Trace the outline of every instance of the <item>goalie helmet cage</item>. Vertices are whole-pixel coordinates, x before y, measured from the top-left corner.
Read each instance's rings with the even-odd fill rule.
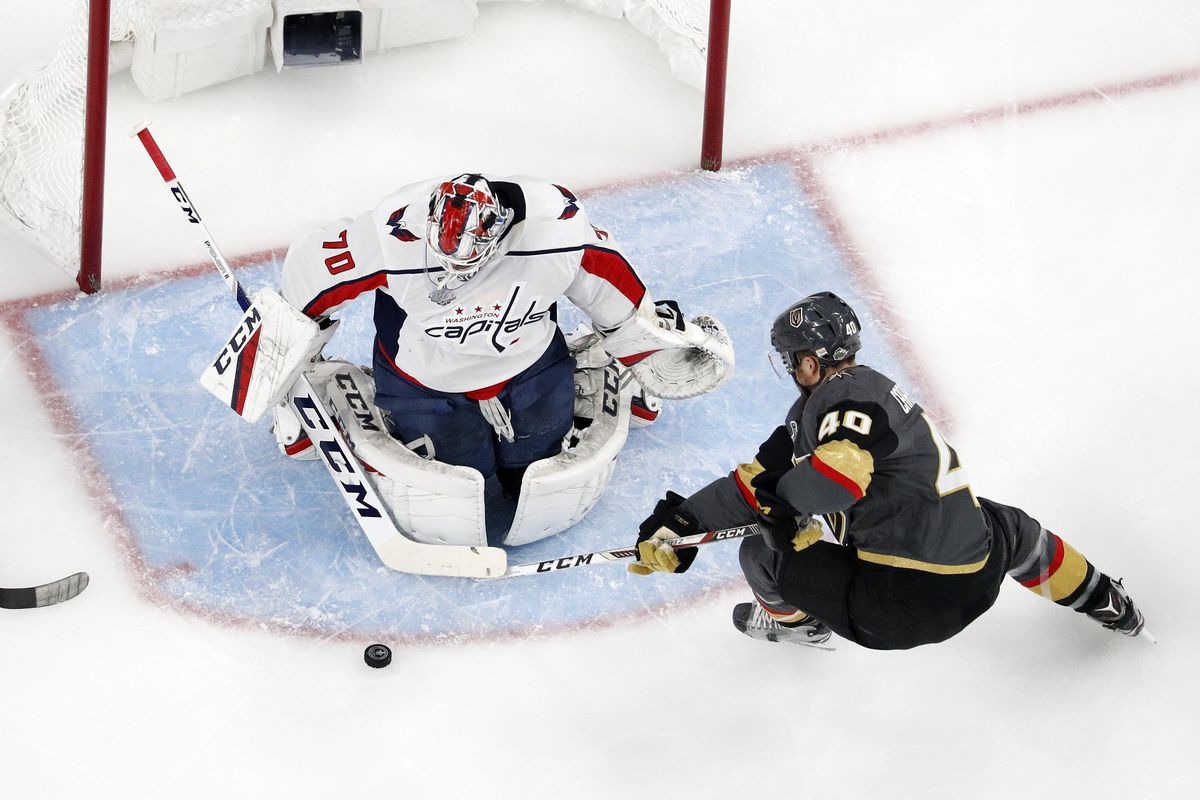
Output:
[[[247,0],[78,0],[80,11],[74,16],[58,49],[49,62],[12,87],[0,106],[0,215],[73,275],[81,291],[92,294],[100,289],[107,112],[110,46],[117,43],[128,45],[134,36],[131,19],[149,16],[148,7],[162,20],[163,8],[176,7],[194,15],[200,7],[211,18]],[[722,159],[725,83],[731,0],[567,0],[577,5],[624,14],[641,32],[656,39],[680,78],[697,86],[703,80],[704,98],[700,166],[706,170],[719,171]],[[701,61],[700,71],[680,63]]]

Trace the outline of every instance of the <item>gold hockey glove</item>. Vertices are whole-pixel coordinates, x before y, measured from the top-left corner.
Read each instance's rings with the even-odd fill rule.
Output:
[[[798,552],[821,540],[824,533],[822,526],[814,519],[808,518],[806,525],[800,528],[796,534],[792,539],[792,548],[794,552]]]
[[[820,539],[822,535],[822,527],[809,515],[798,512],[779,496],[764,488],[756,490],[756,498],[759,503],[758,517],[757,522],[767,545],[770,549],[780,552],[797,552],[809,546]]]

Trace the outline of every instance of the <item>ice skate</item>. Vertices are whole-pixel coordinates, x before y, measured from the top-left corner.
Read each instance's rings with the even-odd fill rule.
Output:
[[[732,617],[733,624],[739,631],[753,638],[771,642],[784,642],[800,644],[832,651],[833,647],[825,644],[831,637],[831,631],[824,623],[811,619],[792,626],[775,621],[758,603],[740,603],[734,607]]]
[[[1107,598],[1099,607],[1087,612],[1087,616],[1095,620],[1107,628],[1128,636],[1135,637],[1142,633],[1144,628],[1144,617],[1125,590],[1121,581],[1111,579]]]

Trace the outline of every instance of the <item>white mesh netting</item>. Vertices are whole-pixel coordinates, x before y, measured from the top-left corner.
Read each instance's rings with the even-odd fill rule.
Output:
[[[678,78],[701,90],[704,85],[708,43],[709,0],[628,0],[624,14],[639,31],[655,40],[661,50],[668,56],[672,70]]]
[[[88,0],[80,0],[58,48],[50,60],[13,84],[0,99],[0,209],[17,230],[36,242],[72,275],[78,271],[81,227],[82,165],[88,25]],[[202,26],[252,8],[269,5],[271,0],[111,0],[110,41],[131,42],[140,32],[164,28]]]
[[[47,63],[29,72],[0,95],[0,216],[43,248],[72,276],[78,272],[80,255],[82,172],[88,18],[88,0],[78,0],[77,9],[56,52]],[[674,74],[697,88],[703,87],[706,58],[709,0],[566,0],[572,4],[614,17],[626,17],[637,29],[654,40],[669,59]],[[119,48],[113,51],[109,72],[128,67],[128,45],[144,32],[169,29],[188,30],[203,27],[270,4],[272,0],[111,0],[110,41],[125,44],[124,59]]]
[[[703,89],[707,56],[710,0],[564,0],[568,3],[615,18],[625,17],[643,34],[655,41],[661,51],[668,57],[672,71],[679,79],[697,88]],[[503,0],[480,0],[480,2],[499,2]]]

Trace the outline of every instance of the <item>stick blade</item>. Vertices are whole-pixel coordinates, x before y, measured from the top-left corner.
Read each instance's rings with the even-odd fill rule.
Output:
[[[80,594],[89,585],[90,577],[86,572],[78,572],[72,575],[54,582],[36,588],[38,607],[51,605],[69,600]]]
[[[53,582],[34,587],[17,589],[0,589],[0,607],[12,609],[44,607],[67,601],[79,595],[89,584],[89,575],[85,572],[79,572]]]
[[[486,546],[440,545],[418,543],[399,534],[376,546],[377,554],[387,567],[404,573],[435,576],[485,578],[502,576],[507,568],[507,554],[502,548]]]

